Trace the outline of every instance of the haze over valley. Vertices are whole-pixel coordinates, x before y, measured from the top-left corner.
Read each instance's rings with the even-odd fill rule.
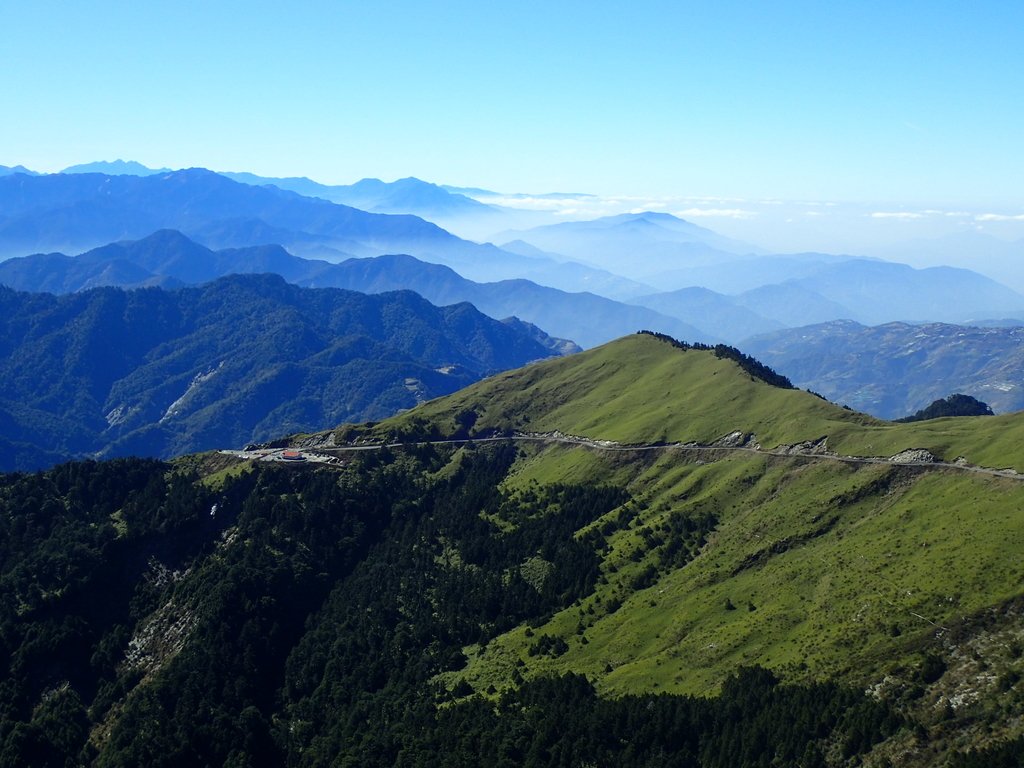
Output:
[[[414,179],[330,187],[305,179],[146,168],[133,161],[82,164],[59,174],[9,173],[0,178],[0,248],[11,257],[0,263],[0,281],[14,289],[68,293],[101,286],[174,288],[237,273],[275,272],[304,287],[336,287],[366,292],[411,289],[437,305],[466,301],[496,319],[516,317],[586,349],[643,328],[691,341],[767,350],[761,337],[794,328],[784,358],[768,353],[772,364],[801,384],[851,406],[886,418],[908,415],[954,390],[992,400],[997,411],[1016,410],[1017,365],[1003,358],[997,380],[989,380],[980,368],[992,365],[969,344],[947,342],[941,352],[960,362],[929,368],[926,388],[908,382],[912,369],[879,361],[852,366],[842,351],[812,376],[806,371],[811,359],[820,359],[803,327],[842,321],[875,328],[892,323],[985,326],[990,340],[1002,334],[1012,344],[1014,326],[1024,323],[1024,295],[972,269],[944,266],[919,267],[876,258],[814,252],[778,254],[666,213],[639,212],[509,230],[501,224],[518,221],[519,212],[505,207],[477,205],[466,194]],[[431,221],[468,208],[500,229],[488,241],[462,239]],[[853,371],[883,371],[876,396],[825,384],[825,380],[851,377]],[[386,213],[365,211],[327,198],[346,199]],[[838,335],[829,343],[835,352],[845,343]],[[907,393],[893,399],[882,391]],[[889,359],[906,354],[891,348]],[[463,191],[483,197],[483,189]]]

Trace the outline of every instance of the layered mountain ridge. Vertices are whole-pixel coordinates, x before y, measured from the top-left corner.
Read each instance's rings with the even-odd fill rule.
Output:
[[[373,256],[385,253],[410,253],[426,260],[451,265],[471,278],[537,277],[552,285],[576,290],[587,279],[597,285],[614,285],[621,279],[597,269],[511,254],[491,245],[462,240],[438,226],[413,215],[374,213],[268,186],[248,186],[206,169],[196,168],[144,176],[94,174],[0,175],[0,256],[8,257],[43,251],[77,252],[116,241],[142,238],[159,229],[177,229],[211,248],[279,244],[298,254],[335,261],[355,256]]]
[[[195,284],[231,274],[270,272],[284,276],[288,281],[306,287],[333,287],[369,293],[397,290],[414,290],[436,305],[468,301],[496,319],[517,316],[559,336],[590,347],[644,327],[695,340],[714,341],[717,337],[676,319],[642,307],[621,303],[590,293],[565,292],[523,279],[486,283],[472,282],[445,266],[426,263],[405,254],[346,260],[338,264],[293,256],[279,246],[260,246],[213,251],[172,230],[162,230],[140,240],[110,244],[74,257],[57,254],[39,254],[0,262],[0,283],[22,290],[44,290],[62,293],[100,285],[134,286]]]

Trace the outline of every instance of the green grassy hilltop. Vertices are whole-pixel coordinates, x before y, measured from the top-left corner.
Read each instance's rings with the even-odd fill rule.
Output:
[[[742,370],[736,363],[701,349],[679,349],[649,334],[636,334],[574,356],[539,363],[497,375],[381,423],[373,430],[375,435],[413,436],[434,429],[437,434],[455,434],[458,414],[475,413],[474,432],[483,434],[486,430],[564,433],[631,444],[686,442],[709,443],[736,431],[751,435],[764,449],[827,438],[828,449],[843,455],[889,457],[907,449],[924,448],[942,460],[951,462],[963,456],[970,463],[993,468],[1012,468],[1024,473],[1024,418],[1014,413],[997,417],[949,418],[903,424],[882,421],[829,403],[811,393],[773,386]]]

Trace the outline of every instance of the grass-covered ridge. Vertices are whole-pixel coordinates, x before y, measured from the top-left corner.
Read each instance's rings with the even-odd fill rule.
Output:
[[[550,364],[540,363],[501,374],[384,422],[379,427],[399,431],[425,421],[438,424],[443,432],[454,427],[454,415],[467,409],[477,414],[475,429],[558,431],[627,443],[711,441],[740,428],[755,433],[763,445],[787,443],[820,436],[820,426],[875,421],[841,409],[807,393],[774,387],[743,372],[734,361],[718,358],[710,350],[680,349],[648,334],[636,334]]]
[[[650,334],[636,334],[570,357],[537,363],[493,377],[380,423],[372,431],[373,436],[406,438],[433,434],[439,436],[466,432],[465,414],[472,414],[470,435],[494,432],[558,432],[630,444],[712,442],[736,431],[751,435],[765,449],[827,438],[827,449],[843,455],[889,457],[907,449],[921,448],[950,463],[961,457],[978,466],[1024,470],[1024,419],[1016,414],[982,418],[960,417],[905,424],[887,422],[834,405],[809,392],[773,386],[747,373],[734,360],[718,358],[711,349],[680,349]],[[353,436],[353,431],[343,431],[340,437]]]

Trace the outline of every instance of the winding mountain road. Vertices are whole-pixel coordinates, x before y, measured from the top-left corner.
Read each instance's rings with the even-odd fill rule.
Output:
[[[318,446],[303,450],[335,456],[346,453],[429,445],[458,445],[505,442],[526,442],[568,445],[615,453],[663,452],[672,451],[711,455],[726,452],[735,452],[783,458],[835,461],[860,465],[885,465],[957,471],[1023,481],[1024,475],[1013,469],[997,469],[966,464],[933,460],[911,460],[898,458],[906,452],[890,457],[870,457],[848,456],[822,450],[802,450],[800,445],[765,449],[748,441],[741,445],[681,443],[659,444],[623,444],[615,442],[556,433],[521,433],[503,436],[451,439],[426,440],[358,445]]]

